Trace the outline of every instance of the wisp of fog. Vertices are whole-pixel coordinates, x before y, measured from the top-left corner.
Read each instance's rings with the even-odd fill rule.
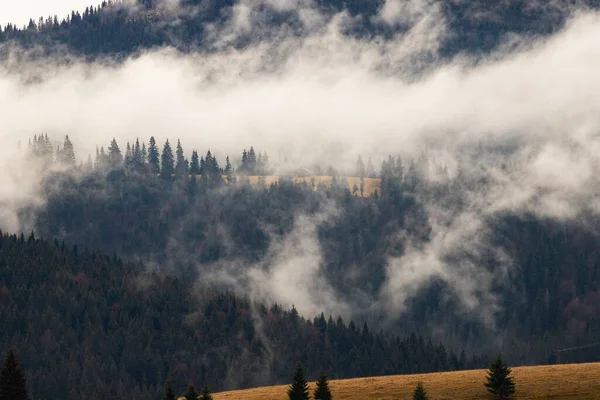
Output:
[[[44,132],[57,139],[68,133],[80,158],[85,159],[100,144],[107,145],[114,136],[120,143],[155,136],[158,143],[179,138],[186,149],[211,149],[219,157],[234,156],[250,145],[267,150],[280,168],[322,164],[353,165],[359,153],[379,161],[390,154],[413,158],[426,151],[450,171],[441,179],[432,168],[428,183],[436,185],[455,176],[461,163],[471,163],[488,179],[485,186],[466,189],[459,210],[430,198],[422,198],[433,230],[430,242],[409,244],[404,256],[388,260],[386,285],[378,297],[372,299],[373,306],[402,313],[407,299],[434,276],[447,281],[459,296],[466,311],[476,311],[492,327],[497,300],[484,289],[512,264],[509,256],[500,253],[493,255],[502,272],[483,271],[473,262],[487,246],[485,219],[501,212],[525,212],[562,219],[576,218],[583,212],[599,212],[600,204],[597,199],[600,107],[600,45],[600,15],[585,11],[575,12],[566,27],[554,35],[536,40],[525,39],[512,50],[499,50],[487,58],[456,57],[449,60],[437,56],[440,43],[449,30],[434,2],[388,0],[374,21],[381,24],[404,24],[411,28],[390,39],[365,39],[343,34],[356,18],[346,13],[326,16],[311,1],[275,1],[253,2],[242,0],[237,4],[229,22],[210,31],[216,52],[183,54],[167,48],[151,51],[117,64],[75,62],[66,66],[54,59],[21,64],[18,72],[0,72],[0,133],[2,142],[0,202],[4,205],[0,214],[1,229],[16,230],[15,209],[25,202],[44,202],[37,190],[42,174],[17,163],[29,137]],[[315,227],[321,217],[298,216],[297,229],[272,247],[268,265],[244,270],[244,290],[260,298],[295,306],[306,316],[320,311],[348,316],[355,305],[342,303],[328,287],[316,292],[314,279],[290,280],[305,268],[311,277],[319,274],[320,252]],[[240,49],[228,45],[233,38],[263,29],[254,7],[263,2],[286,11],[297,10],[307,34],[289,36],[283,28],[276,39]],[[506,148],[501,161],[487,157],[480,149]],[[463,261],[448,263],[448,256],[459,251],[469,254]],[[38,74],[35,84],[26,78]]]

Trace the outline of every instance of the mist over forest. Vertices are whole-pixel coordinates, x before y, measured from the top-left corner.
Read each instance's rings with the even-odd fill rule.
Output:
[[[556,363],[556,350],[589,345],[600,340],[600,147],[599,2],[595,1],[361,0],[231,0],[114,0],[66,15],[34,17],[24,26],[9,23],[0,29],[0,298],[0,345],[17,349],[29,373],[33,398],[159,398],[167,375],[181,392],[190,381],[220,390],[286,383],[297,361],[302,361],[311,380],[324,368],[331,378],[340,378],[481,368],[500,351],[514,366]],[[570,351],[561,362],[600,361],[599,350]]]

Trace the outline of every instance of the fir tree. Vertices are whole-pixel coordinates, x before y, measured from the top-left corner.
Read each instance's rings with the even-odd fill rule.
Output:
[[[356,166],[355,176],[359,177],[360,178],[364,178],[365,174],[365,168],[364,163],[361,156],[359,155]]]
[[[195,149],[192,153],[191,161],[190,166],[190,173],[193,175],[197,175],[201,173],[200,168],[198,153]]]
[[[243,152],[241,160],[240,170],[246,173],[248,172],[248,155],[246,149],[244,149]]]
[[[149,141],[148,152],[148,162],[150,165],[152,173],[160,173],[161,169],[160,170],[160,165],[159,150],[156,144],[154,137],[152,136]]]
[[[68,135],[66,135],[65,138],[62,151],[61,157],[61,161],[65,164],[74,167],[76,164],[76,159],[74,151],[74,148],[70,140]]]
[[[252,175],[256,174],[257,160],[254,148],[251,146],[247,156],[248,174]]]
[[[515,384],[512,377],[508,376],[511,374],[511,369],[503,361],[500,354],[495,361],[492,362],[489,368],[485,386],[489,392],[493,394],[496,398],[501,400],[508,399],[511,395],[515,393]]]
[[[370,158],[369,157],[367,165],[366,172],[367,177],[372,178],[376,178],[376,174],[374,166]]]
[[[332,396],[329,388],[328,381],[325,371],[322,371],[319,379],[316,384],[316,387],[314,393],[314,400],[331,400]],[[325,320],[322,314],[322,322],[326,325]]]
[[[123,161],[123,157],[120,149],[117,143],[115,138],[113,138],[111,142],[110,146],[108,150],[108,154],[109,160],[111,167],[116,168],[120,168],[122,165]]]
[[[232,175],[232,167],[228,155],[226,158],[226,163],[224,171],[225,175],[226,175],[227,183],[232,183],[233,178]]]
[[[419,382],[416,387],[413,393],[413,400],[428,400],[428,396],[422,382]]]
[[[302,363],[298,362],[294,374],[293,381],[288,390],[288,394],[289,400],[309,400],[309,388],[304,376]]]
[[[163,400],[175,400],[178,398],[177,397],[173,388],[171,378],[169,377],[166,382],[165,387],[163,398]]]
[[[161,159],[161,169],[160,174],[163,179],[170,179],[174,171],[174,159],[172,150],[168,139],[167,139],[163,148]]]
[[[142,143],[140,160],[141,162],[140,166],[144,166],[146,162],[147,158],[147,152],[146,148],[145,143]]]
[[[9,349],[3,368],[0,371],[0,400],[28,400],[30,399],[27,387],[25,374],[21,370],[19,363],[14,353],[13,349]]]
[[[142,161],[142,152],[139,141],[139,138],[136,138],[136,141],[133,150],[133,164],[135,168],[139,168],[143,165],[144,161],[143,159]]]
[[[133,151],[129,141],[128,141],[126,145],[126,150],[124,159],[124,163],[126,168],[130,168],[133,166],[134,160],[133,155]]]
[[[187,391],[184,395],[184,398],[187,400],[198,400],[199,395],[196,391],[194,385],[190,384],[188,387]]]
[[[212,400],[213,398],[210,391],[208,386],[206,385],[205,385],[201,394],[200,399],[203,400]]]
[[[176,176],[181,177],[187,175],[188,170],[188,166],[185,158],[183,149],[179,139],[178,138],[176,149],[176,159],[175,172]]]

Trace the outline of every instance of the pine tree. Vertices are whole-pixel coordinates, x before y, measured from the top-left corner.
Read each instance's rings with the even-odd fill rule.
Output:
[[[364,163],[361,156],[359,155],[356,166],[355,176],[359,177],[360,178],[364,178],[365,174],[365,168]]]
[[[248,174],[252,175],[256,174],[257,160],[254,148],[251,146],[247,156]]]
[[[422,382],[419,382],[416,387],[413,393],[413,400],[428,400],[428,396]]]
[[[174,159],[172,150],[168,139],[167,139],[162,151],[161,160],[161,169],[160,174],[163,179],[170,179],[174,172]]]
[[[192,153],[191,161],[190,166],[190,173],[193,175],[197,175],[201,173],[200,168],[198,153],[195,149]]]
[[[248,171],[248,155],[246,151],[244,148],[241,160],[240,170],[247,174]]]
[[[500,354],[495,361],[492,362],[489,368],[485,386],[489,392],[493,394],[496,398],[501,400],[508,399],[511,395],[515,393],[515,384],[512,377],[509,377],[511,370],[503,361]]]
[[[136,141],[133,150],[133,163],[135,167],[135,168],[139,168],[143,166],[144,162],[142,158],[142,150],[140,146],[139,138],[136,138]]]
[[[366,170],[366,174],[368,178],[376,178],[376,174],[374,166],[370,158],[369,157]]]
[[[319,379],[316,384],[316,387],[314,393],[314,400],[331,400],[332,396],[329,388],[328,381],[325,371],[322,371]],[[324,315],[322,315],[322,322],[325,323]]]
[[[187,400],[198,400],[199,395],[196,391],[194,385],[190,384],[188,387],[187,391],[184,395],[184,398]]]
[[[166,382],[165,387],[164,395],[163,396],[163,400],[174,400],[178,399],[173,388],[171,378],[169,377]]]
[[[70,140],[68,135],[66,135],[65,138],[62,151],[61,157],[61,161],[66,165],[74,167],[76,164],[76,156],[75,158],[74,148]]]
[[[232,183],[233,179],[232,172],[232,167],[228,155],[226,158],[226,163],[224,171],[225,175],[226,175],[227,183]]]
[[[207,385],[205,385],[201,394],[200,399],[203,400],[212,400],[213,398],[209,389]]]
[[[9,349],[3,368],[0,371],[0,400],[28,400],[30,399],[27,387],[25,374],[22,371],[13,349]]]
[[[130,168],[134,165],[133,151],[129,141],[128,141],[126,145],[126,150],[124,159],[124,163],[126,168]]]
[[[160,173],[160,159],[159,150],[156,144],[154,137],[152,136],[149,141],[148,154],[148,162],[150,165],[152,173]]]
[[[185,158],[183,149],[179,139],[178,138],[176,149],[176,158],[175,173],[177,177],[182,177],[188,174],[188,166]]]
[[[289,400],[309,400],[309,388],[307,383],[304,377],[302,364],[298,361],[294,374],[293,381],[288,390],[288,394]]]
[[[117,143],[115,138],[113,138],[111,142],[110,146],[108,150],[108,154],[110,165],[111,167],[116,168],[120,168],[122,165],[123,161],[123,157],[120,149]]]

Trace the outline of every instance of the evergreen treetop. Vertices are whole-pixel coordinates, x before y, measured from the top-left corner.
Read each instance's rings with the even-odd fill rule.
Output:
[[[25,374],[22,371],[13,349],[11,348],[8,352],[3,368],[0,371],[0,400],[29,400],[30,398],[27,387]]]
[[[184,395],[184,398],[187,400],[196,400],[198,399],[200,395],[196,392],[194,385],[190,384],[188,387],[187,391]]]
[[[492,362],[489,368],[485,386],[489,392],[495,396],[498,399],[502,400],[510,398],[511,395],[515,393],[515,384],[513,378],[509,376],[512,371],[503,361],[500,354],[495,361]]]
[[[428,400],[428,396],[422,382],[418,382],[418,383],[413,393],[413,400]]]
[[[293,378],[293,381],[288,390],[288,394],[289,400],[309,400],[309,388],[304,376],[302,363],[298,362],[296,366]]]
[[[206,385],[205,385],[201,394],[200,397],[201,400],[212,400],[213,398],[208,386]]]
[[[325,371],[322,371],[319,379],[316,384],[316,387],[314,393],[314,400],[332,400],[332,395],[328,384],[328,380]],[[324,315],[323,320],[324,322]]]
[[[166,382],[165,387],[163,398],[163,400],[177,400],[177,397],[173,388],[171,378],[169,377]]]

